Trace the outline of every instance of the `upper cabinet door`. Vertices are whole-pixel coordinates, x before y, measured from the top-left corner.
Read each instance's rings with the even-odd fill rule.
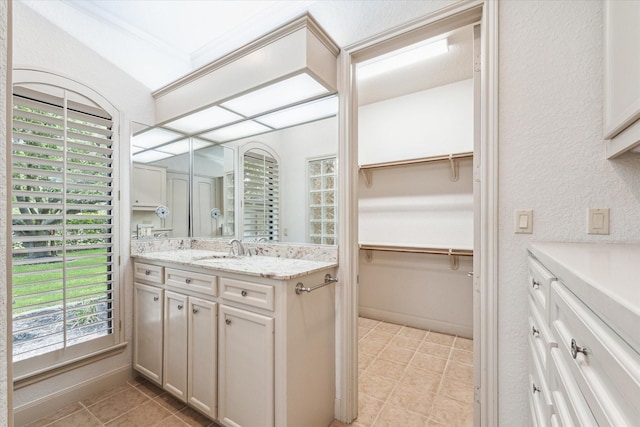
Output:
[[[640,11],[640,2],[634,1],[605,1],[604,28],[604,103],[604,137],[607,141],[607,157],[612,158],[640,145],[640,78]]]

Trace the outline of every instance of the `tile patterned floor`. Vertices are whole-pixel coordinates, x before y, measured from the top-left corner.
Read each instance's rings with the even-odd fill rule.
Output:
[[[106,426],[111,427],[122,426],[133,427],[156,426],[161,427],[218,426],[208,419],[171,396],[163,390],[142,378],[137,378],[126,383],[63,408],[51,415],[28,424],[28,427],[93,427]]]
[[[428,426],[473,427],[473,364],[472,340],[369,319],[360,317],[359,323],[359,415],[351,427],[393,427]],[[335,420],[330,427],[341,427],[346,425]]]
[[[359,415],[351,427],[473,427],[473,393],[472,344],[471,340],[369,319],[360,317],[359,323]],[[218,425],[172,397],[161,389],[144,379],[139,378],[63,408],[51,415],[28,424],[28,427],[49,427],[152,426],[165,427],[208,426],[214,427]],[[342,427],[347,425],[335,420],[330,427]]]

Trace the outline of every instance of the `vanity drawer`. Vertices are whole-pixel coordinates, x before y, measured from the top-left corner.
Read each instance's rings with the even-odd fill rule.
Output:
[[[220,293],[221,298],[259,308],[266,309],[272,311],[274,310],[274,291],[273,286],[243,281],[227,278],[220,278],[220,284],[221,288]]]
[[[553,404],[553,410],[560,425],[564,427],[594,427],[598,426],[589,408],[563,358],[558,348],[552,348],[550,354],[549,387],[551,391],[551,396]]]
[[[531,257],[529,257],[529,269],[528,284],[530,293],[544,315],[543,319],[547,322],[549,321],[548,314],[548,305],[551,283],[556,280],[553,274],[540,264],[538,261]]]
[[[162,284],[164,277],[164,267],[150,264],[135,262],[134,265],[134,279],[139,280],[155,284]]]
[[[208,274],[198,273],[180,269],[166,268],[165,271],[165,284],[178,288],[213,296],[217,296],[217,276]]]
[[[546,323],[543,319],[538,307],[534,301],[533,296],[529,295],[529,308],[530,312],[528,333],[531,339],[530,342],[539,360],[544,372],[546,372],[549,352],[551,347],[558,346],[554,338]]]
[[[591,311],[570,291],[559,281],[551,289],[551,302],[552,332],[558,340],[557,351],[567,365],[599,425],[620,427],[625,426],[637,426],[640,419],[640,354],[632,348],[598,317]],[[586,348],[582,353],[581,348]]]
[[[542,426],[547,426],[552,410],[552,406],[551,395],[545,377],[545,372],[540,363],[533,341],[535,338],[529,335],[529,345],[530,349],[529,360],[529,381],[530,405],[532,414],[536,421],[535,425]]]

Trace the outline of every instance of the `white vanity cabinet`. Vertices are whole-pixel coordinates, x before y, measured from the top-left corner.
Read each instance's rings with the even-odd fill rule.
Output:
[[[640,301],[635,290],[640,272],[637,261],[640,256],[640,247],[632,245],[533,243],[530,248],[529,269],[530,273],[529,324],[530,369],[530,424],[536,426],[558,425],[563,426],[638,426],[640,422],[640,334],[636,326],[640,323]]]
[[[163,379],[162,373],[163,363],[162,357],[164,289],[136,282],[134,286],[134,368],[146,377],[161,386]]]
[[[172,394],[223,425],[231,427],[327,427],[334,418],[335,396],[335,291],[332,285],[318,287],[310,292],[295,293],[298,281],[308,288],[324,283],[326,274],[335,275],[335,268],[325,267],[296,278],[273,278],[188,265],[180,265],[165,261],[150,261],[146,259],[135,262],[136,288],[155,290],[163,307],[161,319],[148,329],[160,343],[161,373],[155,381]],[[141,347],[152,341],[142,337],[142,329],[135,337],[136,354],[147,354]],[[146,319],[148,307],[136,303],[135,319]],[[149,370],[136,363],[136,370],[149,378]],[[259,257],[243,260],[231,260],[230,265],[240,262],[260,262]],[[163,270],[161,284],[156,280],[153,268]],[[213,265],[221,265],[224,261],[212,261]]]

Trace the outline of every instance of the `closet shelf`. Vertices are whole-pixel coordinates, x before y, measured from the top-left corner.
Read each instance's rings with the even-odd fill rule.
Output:
[[[473,256],[473,251],[466,249],[438,248],[414,247],[384,245],[360,244],[359,249],[367,251],[366,259],[370,262],[372,259],[372,251],[378,251],[397,252],[410,253],[431,254],[448,255],[450,259],[451,269],[453,270],[457,270],[459,265],[459,256]]]
[[[377,163],[361,165],[359,167],[360,171],[363,175],[367,187],[372,186],[372,171],[378,169],[404,166],[429,163],[443,161],[449,161],[451,166],[451,181],[457,181],[458,177],[458,167],[457,160],[473,158],[473,152],[463,152],[461,153],[454,153],[447,155],[442,155],[402,160]]]

